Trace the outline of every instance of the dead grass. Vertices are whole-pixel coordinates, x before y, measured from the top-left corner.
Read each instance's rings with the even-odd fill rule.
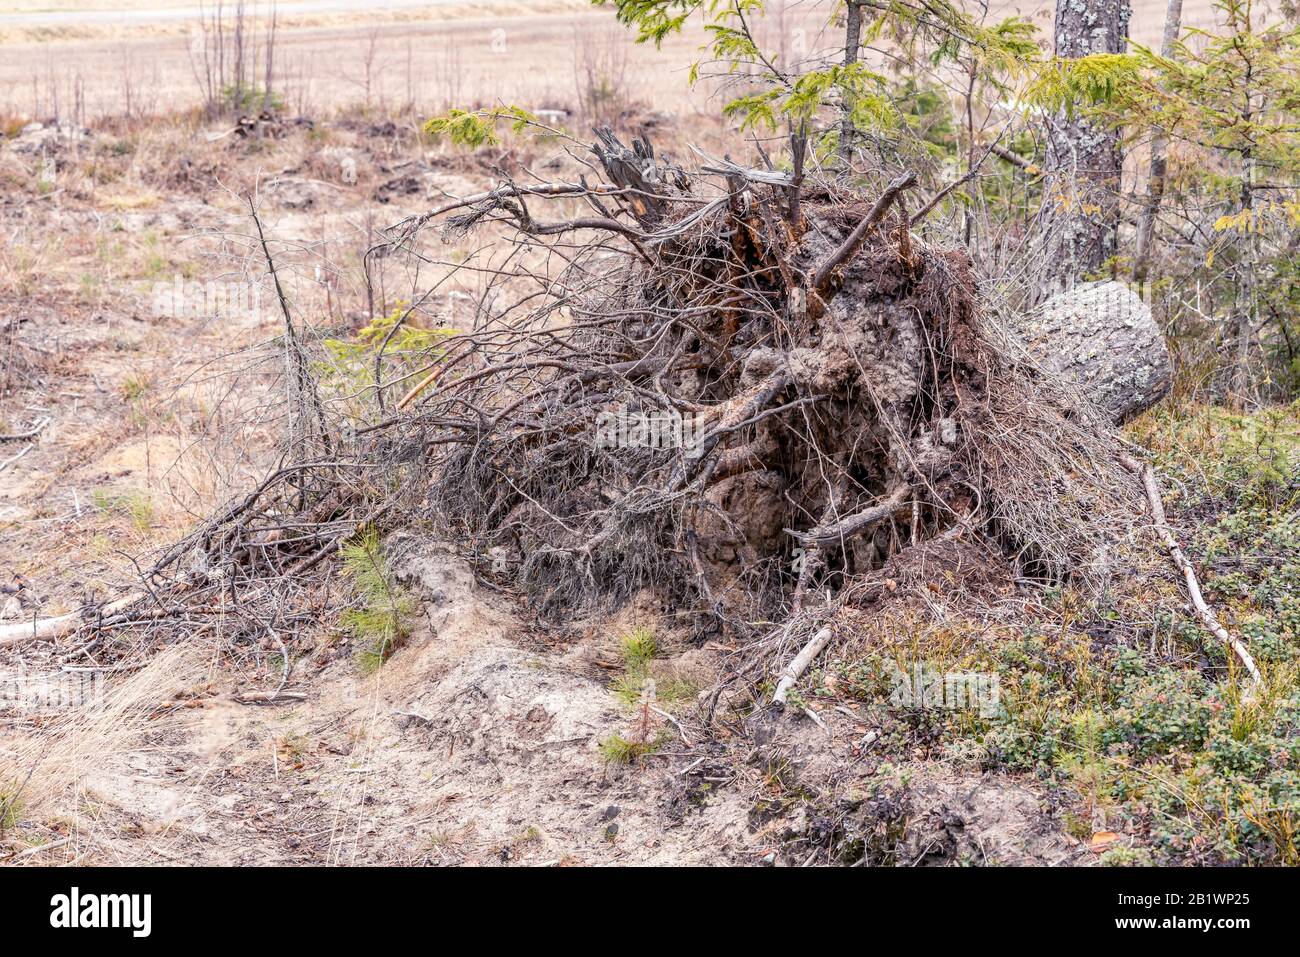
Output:
[[[0,828],[0,839],[21,846],[28,837],[41,833],[43,822],[57,821],[73,837],[88,827],[86,777],[141,746],[142,737],[157,706],[177,691],[199,680],[202,673],[201,656],[184,643],[157,650],[137,672],[107,675],[102,701],[47,716],[37,731],[19,730],[7,734],[0,750],[0,801],[6,803],[9,828]]]

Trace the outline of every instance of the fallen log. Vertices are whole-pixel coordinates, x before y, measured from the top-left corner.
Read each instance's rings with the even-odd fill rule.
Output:
[[[1081,391],[1118,424],[1151,407],[1171,390],[1172,364],[1164,338],[1147,305],[1123,283],[1107,281],[1081,284],[1054,297],[1027,315],[1018,330],[1033,359],[1041,369],[1061,377]]]

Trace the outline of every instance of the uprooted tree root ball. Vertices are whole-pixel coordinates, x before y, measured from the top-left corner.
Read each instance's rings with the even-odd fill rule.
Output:
[[[559,621],[620,605],[647,588],[688,622],[697,639],[720,635],[751,650],[744,672],[758,683],[834,610],[827,603],[904,549],[939,540],[983,540],[1004,554],[1019,577],[1102,583],[1142,505],[1109,422],[1065,386],[1043,378],[991,316],[964,252],[932,248],[913,235],[905,201],[912,178],[899,178],[873,198],[813,178],[721,164],[694,176],[658,161],[645,140],[628,150],[604,130],[596,150],[610,184],[505,185],[397,226],[375,256],[419,256],[427,224],[460,233],[495,221],[512,231],[511,267],[485,266],[474,327],[440,334],[416,367],[385,375],[385,350],[410,312],[398,318],[374,351],[371,385],[339,402],[313,375],[310,347],[283,300],[290,399],[297,410],[289,465],[161,557],[149,574],[149,603],[199,616],[205,602],[242,613],[251,640],[280,641],[287,589],[303,590],[304,575],[363,527],[433,526],[473,561],[482,580],[527,600],[542,620]],[[553,201],[585,203],[591,214],[543,221],[533,208]]]
[[[432,515],[477,556],[482,574],[525,593],[545,617],[569,616],[623,601],[644,586],[660,589],[669,605],[696,610],[698,627],[729,626],[744,638],[755,621],[780,620],[809,606],[811,596],[875,568],[901,546],[959,532],[990,535],[1016,557],[1021,574],[1051,579],[1104,573],[1108,547],[1140,507],[1132,480],[1117,463],[1113,432],[1080,399],[1044,382],[992,328],[964,253],[928,248],[913,237],[900,201],[907,182],[895,182],[873,203],[830,187],[799,189],[776,174],[727,169],[729,190],[717,199],[697,199],[681,171],[660,172],[643,143],[635,182],[622,171],[628,155],[606,144],[598,153],[623,194],[589,192],[593,205],[626,200],[643,229],[577,247],[562,275],[475,331],[451,339],[412,421],[428,444]],[[510,219],[527,241],[574,225],[534,221],[522,188],[508,187],[483,200],[451,228],[497,216]]]
[[[725,622],[745,636],[751,621],[780,619],[807,606],[809,596],[877,567],[901,546],[959,530],[990,535],[1016,556],[1022,573],[1052,579],[1104,572],[1107,547],[1140,507],[1132,481],[1118,464],[1111,429],[1081,401],[1042,380],[992,328],[964,253],[932,249],[913,239],[902,202],[907,181],[892,183],[875,203],[829,187],[801,189],[772,175],[727,169],[727,193],[709,200],[695,198],[682,171],[660,172],[644,143],[630,156],[607,137],[598,153],[627,204],[643,231],[582,245],[558,280],[476,330],[451,340],[414,420],[436,454],[427,464],[434,515],[479,558],[484,573],[521,590],[549,617],[574,615],[654,586],[674,605],[699,610],[702,628]],[[477,205],[452,228],[491,217],[507,217],[530,239],[572,224],[539,225],[527,210],[524,190],[509,188]]]

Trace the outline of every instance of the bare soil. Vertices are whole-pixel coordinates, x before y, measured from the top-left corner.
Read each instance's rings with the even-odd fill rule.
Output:
[[[1088,848],[1062,831],[1052,797],[1025,784],[956,770],[935,762],[889,763],[849,708],[825,710],[820,726],[803,717],[782,718],[757,745],[744,737],[696,750],[679,738],[636,767],[612,767],[603,760],[597,744],[632,721],[611,691],[600,661],[609,651],[609,632],[602,627],[549,646],[508,604],[477,588],[468,569],[434,542],[400,541],[399,577],[423,598],[419,627],[408,643],[375,676],[361,677],[346,654],[314,656],[293,684],[308,700],[288,707],[249,707],[227,702],[163,709],[122,753],[107,756],[81,783],[81,813],[56,826],[75,838],[45,857],[82,863],[289,864],[800,864],[833,848],[869,846],[879,862],[915,865],[1087,863]],[[805,801],[786,798],[795,780]],[[708,668],[694,651],[688,668]]]

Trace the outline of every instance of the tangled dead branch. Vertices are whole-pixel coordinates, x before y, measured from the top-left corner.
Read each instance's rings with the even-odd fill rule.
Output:
[[[1105,546],[1131,517],[1136,499],[1104,422],[1067,392],[1044,381],[989,329],[966,256],[926,247],[913,237],[902,200],[915,178],[897,177],[870,203],[830,184],[803,184],[778,173],[715,165],[718,187],[661,164],[643,139],[626,148],[602,130],[595,153],[613,186],[507,184],[456,208],[444,231],[507,224],[518,242],[564,261],[558,275],[490,272],[483,301],[509,302],[451,341],[401,403],[415,412],[371,428],[415,432],[426,451],[430,507],[446,533],[465,543],[484,575],[527,596],[545,618],[574,616],[653,586],[673,605],[698,610],[705,630],[722,624],[747,635],[752,621],[777,619],[799,609],[804,595],[878,566],[900,543],[895,519],[908,511],[918,540],[961,522],[997,538],[1019,558],[1023,574],[1051,578],[1093,574],[1105,566]],[[585,203],[596,215],[542,221],[527,204],[561,197]],[[408,245],[426,222],[404,225],[396,241]],[[577,232],[587,238],[558,244],[550,238]]]

